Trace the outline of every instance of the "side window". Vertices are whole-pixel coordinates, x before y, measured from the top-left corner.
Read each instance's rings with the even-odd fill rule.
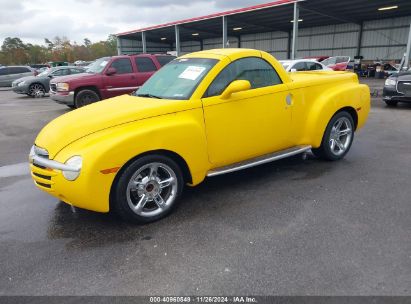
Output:
[[[322,70],[322,66],[319,64],[315,62],[308,62],[306,63],[307,67],[307,70],[313,71],[314,70]]]
[[[160,64],[162,66],[163,66],[176,58],[176,57],[168,55],[169,56],[156,56],[156,58]]]
[[[120,59],[116,59],[111,65],[111,67],[115,68],[117,70],[117,74],[122,74],[131,73],[133,72],[131,63],[130,59],[126,58],[118,58]]]
[[[206,93],[206,97],[216,96],[220,95],[229,84],[235,80],[249,80],[252,89],[270,86],[283,83],[277,73],[271,65],[261,58],[254,57],[252,58],[245,58],[234,61],[222,70],[218,76],[213,80]]]
[[[26,68],[22,67],[9,67],[8,70],[8,74],[17,74],[30,72],[31,71]]]
[[[135,57],[135,62],[137,66],[138,71],[141,72],[149,72],[156,71],[157,69],[155,65],[151,59],[146,57]]]
[[[5,75],[9,74],[8,73],[8,68],[1,68],[0,71],[0,76]]]
[[[58,76],[62,76],[69,75],[69,69],[61,69],[54,71],[52,74],[52,76],[56,77]]]
[[[73,74],[77,74],[82,73],[85,71],[81,69],[72,68],[74,69],[70,69],[72,75]]]
[[[304,62],[299,62],[295,64],[292,68],[292,69],[296,69],[298,71],[306,71],[307,69],[306,63]]]

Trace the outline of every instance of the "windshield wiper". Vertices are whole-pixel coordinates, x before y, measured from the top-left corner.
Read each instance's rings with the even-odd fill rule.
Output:
[[[163,98],[152,94],[136,94],[136,96],[141,97],[145,97],[152,98],[161,99]]]

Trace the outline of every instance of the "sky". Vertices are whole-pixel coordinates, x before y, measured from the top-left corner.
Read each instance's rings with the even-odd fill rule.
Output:
[[[26,43],[44,44],[44,38],[52,39],[56,36],[65,36],[72,41],[82,43],[84,38],[88,38],[93,42],[105,40],[109,34],[113,34],[158,24],[206,15],[212,13],[269,2],[269,0],[227,0],[223,1],[189,0],[181,1],[169,0],[59,0],[0,0],[0,45],[6,37],[19,37]]]

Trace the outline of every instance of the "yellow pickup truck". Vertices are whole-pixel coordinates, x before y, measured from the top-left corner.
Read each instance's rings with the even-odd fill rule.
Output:
[[[316,156],[329,160],[342,159],[350,149],[356,131],[365,124],[370,108],[370,96],[368,87],[359,83],[356,75],[352,73],[331,71],[286,73],[280,63],[267,52],[249,49],[216,49],[192,53],[175,59],[156,73],[133,95],[125,95],[99,102],[63,115],[52,121],[40,132],[30,152],[31,175],[38,187],[62,201],[74,206],[99,212],[117,211],[123,218],[140,223],[155,221],[169,214],[175,207],[185,185],[194,186],[202,182],[205,178],[231,172],[305,152],[311,150]]]

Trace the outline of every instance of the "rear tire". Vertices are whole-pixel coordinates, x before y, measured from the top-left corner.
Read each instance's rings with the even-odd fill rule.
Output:
[[[174,209],[183,189],[184,181],[182,172],[179,166],[171,159],[162,155],[153,155],[144,156],[135,160],[126,167],[119,177],[115,185],[113,185],[113,192],[111,205],[117,214],[125,220],[140,224],[156,221],[168,215]]]
[[[334,115],[328,124],[322,139],[321,146],[318,148],[313,148],[312,151],[314,155],[318,157],[326,160],[333,161],[341,159],[347,154],[351,147],[354,137],[354,122],[352,117],[349,113],[345,111],[341,111]]]
[[[396,101],[389,100],[385,100],[386,105],[390,107],[392,107],[397,106],[398,102]]]
[[[99,96],[95,91],[91,90],[81,90],[76,94],[75,101],[75,108],[79,108],[90,104],[101,100]]]

